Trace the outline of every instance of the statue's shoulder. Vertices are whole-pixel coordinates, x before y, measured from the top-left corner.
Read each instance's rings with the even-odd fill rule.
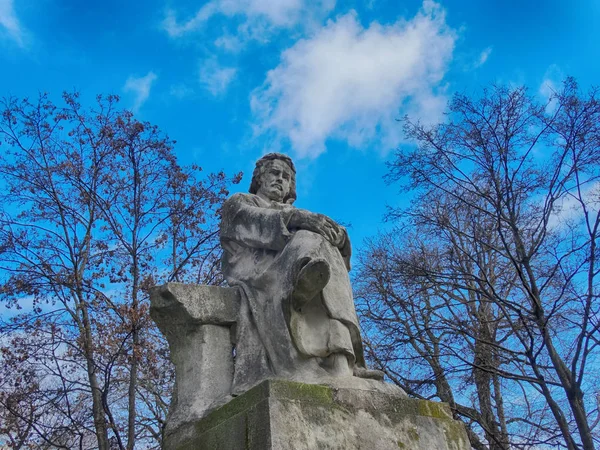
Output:
[[[223,210],[224,212],[237,210],[241,207],[246,206],[263,207],[268,207],[268,203],[267,203],[257,195],[248,193],[235,193],[226,200],[223,205]]]
[[[240,203],[254,205],[260,205],[262,199],[258,195],[247,193],[235,193],[229,197],[226,201],[226,203],[237,204],[235,203]]]

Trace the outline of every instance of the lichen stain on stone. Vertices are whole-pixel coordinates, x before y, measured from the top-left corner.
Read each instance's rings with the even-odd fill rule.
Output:
[[[407,434],[412,441],[418,441],[420,438],[419,434],[416,428],[411,428],[407,430]]]
[[[445,425],[444,430],[448,443],[451,449],[458,449],[462,448],[465,444],[464,440],[465,434],[464,430],[459,422],[452,422],[448,421]]]

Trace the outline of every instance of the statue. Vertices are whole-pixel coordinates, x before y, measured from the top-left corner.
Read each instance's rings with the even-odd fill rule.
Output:
[[[229,448],[259,449],[292,448],[304,449],[323,448],[342,449],[355,448],[470,449],[463,425],[454,421],[449,407],[424,400],[409,399],[401,388],[382,381],[383,372],[366,369],[361,338],[349,277],[351,248],[346,230],[328,217],[293,207],[296,197],[294,165],[288,156],[271,152],[257,161],[249,194],[234,194],[223,204],[220,237],[223,249],[222,269],[230,287],[205,286],[170,282],[151,290],[151,314],[168,341],[175,370],[175,383],[165,428],[163,446],[165,450]]]
[[[249,194],[237,193],[223,204],[220,236],[223,249],[222,270],[229,285],[240,287],[242,297],[237,320],[235,358],[232,395],[239,394],[261,381],[270,378],[282,378],[311,383],[352,376],[381,379],[382,372],[366,369],[360,332],[349,277],[351,246],[346,230],[328,217],[293,207],[296,193],[294,164],[288,156],[272,152],[258,160],[254,171]]]

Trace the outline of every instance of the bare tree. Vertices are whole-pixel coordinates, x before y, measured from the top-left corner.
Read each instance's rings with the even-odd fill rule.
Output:
[[[37,103],[5,99],[0,122],[4,151],[0,161],[0,176],[5,187],[2,201],[4,206],[0,223],[0,296],[7,305],[18,308],[29,302],[29,309],[2,326],[3,362],[13,364],[12,378],[28,371],[38,384],[32,393],[7,389],[0,399],[9,412],[7,420],[18,424],[15,442],[27,431],[28,446],[34,440],[63,448],[135,448],[136,442],[159,447],[172,372],[166,357],[165,345],[149,317],[147,289],[155,283],[172,279],[218,280],[214,266],[218,207],[228,193],[227,185],[240,179],[211,173],[200,180],[198,167],[183,168],[176,163],[172,142],[154,126],[137,121],[130,112],[118,110],[116,97],[99,98],[95,110],[85,111],[79,103],[77,94],[64,94],[64,106],[55,106],[44,94]],[[25,407],[28,402],[36,407],[30,411]]]
[[[485,448],[480,435],[491,448],[526,447],[542,443],[593,450],[597,441],[597,378],[593,374],[598,366],[599,315],[597,249],[600,201],[598,128],[600,111],[595,91],[581,96],[575,82],[570,78],[546,106],[538,104],[522,89],[494,87],[476,100],[458,94],[451,103],[448,121],[431,128],[405,120],[406,132],[418,145],[399,150],[390,168],[389,179],[414,194],[410,207],[391,211],[390,217],[399,221],[396,234],[410,238],[385,237],[373,243],[362,259],[364,317],[369,325],[384,330],[387,322],[401,334],[399,343],[374,342],[370,350],[390,375],[398,374],[398,383],[449,402],[470,427],[473,447]],[[424,382],[406,372],[411,365],[403,365],[408,354],[425,359],[417,363],[427,377]],[[382,263],[388,278],[379,280]],[[400,313],[388,318],[389,308]],[[388,306],[381,312],[381,300]],[[468,405],[465,393],[473,398]]]

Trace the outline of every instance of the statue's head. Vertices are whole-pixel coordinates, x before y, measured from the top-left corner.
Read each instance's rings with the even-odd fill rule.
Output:
[[[257,162],[254,170],[250,187],[249,192],[253,194],[265,193],[269,196],[267,191],[272,188],[275,189],[278,182],[273,180],[281,170],[288,173],[281,176],[289,176],[289,180],[283,180],[283,185],[289,181],[289,187],[284,187],[283,198],[279,202],[291,204],[296,200],[296,174],[295,167],[290,157],[280,153],[269,153],[260,158]],[[275,183],[275,187],[273,187],[273,183]]]

